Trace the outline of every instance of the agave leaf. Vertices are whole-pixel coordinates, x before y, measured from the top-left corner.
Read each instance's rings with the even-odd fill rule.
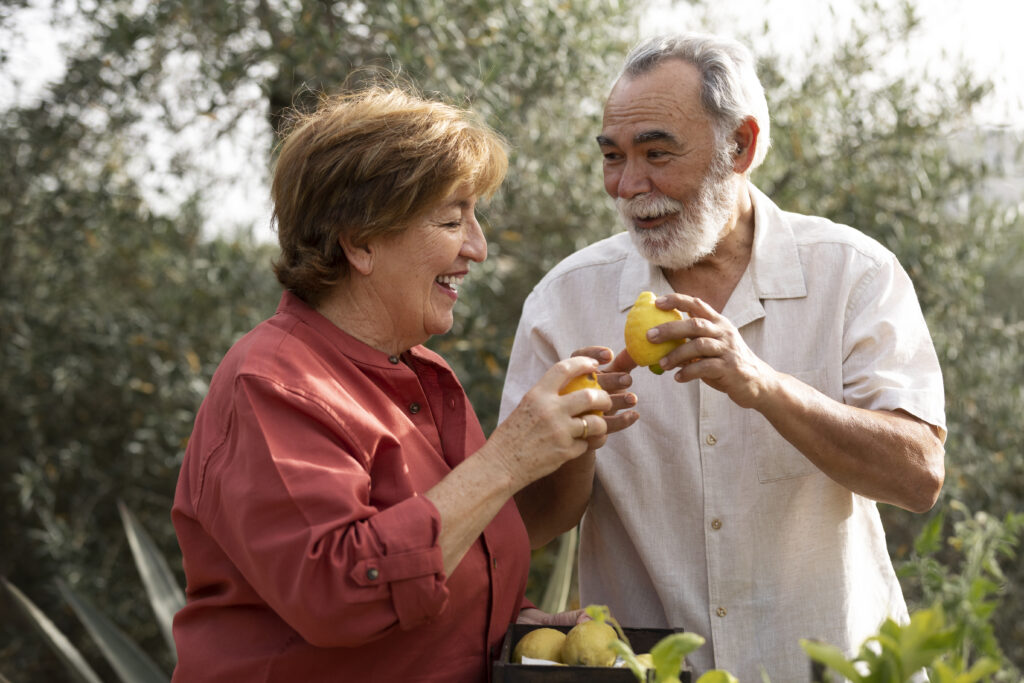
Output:
[[[575,559],[578,532],[575,527],[561,536],[560,543],[553,570],[549,578],[548,583],[541,601],[540,609],[551,614],[562,612],[567,608]]]
[[[134,515],[123,502],[119,500],[118,507],[134,559],[145,587],[151,605],[155,614],[162,633],[172,655],[176,658],[176,649],[172,632],[172,624],[175,613],[185,605],[184,595],[164,556],[159,551],[155,543]]]
[[[120,679],[125,683],[168,683],[169,679],[144,652],[106,617],[84,598],[78,595],[62,581],[57,581],[62,594],[85,626]]]
[[[32,623],[44,637],[57,655],[77,681],[84,683],[102,683],[101,679],[88,664],[82,655],[44,613],[25,595],[4,577],[0,577],[5,588]]]

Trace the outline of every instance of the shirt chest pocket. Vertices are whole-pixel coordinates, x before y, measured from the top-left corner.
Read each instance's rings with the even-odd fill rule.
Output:
[[[756,411],[747,411],[750,424],[747,433],[749,439],[747,452],[754,455],[758,478],[761,483],[767,483],[810,475],[820,471],[802,453],[779,434],[769,421]],[[827,375],[824,369],[788,373],[801,381],[827,394],[826,385]]]

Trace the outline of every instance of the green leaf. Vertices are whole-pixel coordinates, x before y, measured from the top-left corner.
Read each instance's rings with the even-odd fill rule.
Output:
[[[176,650],[172,630],[173,617],[185,604],[184,594],[166,560],[152,539],[123,501],[118,501],[118,507],[132,553],[160,628],[172,654],[176,658]],[[564,607],[557,610],[545,610],[550,612],[564,611]]]
[[[701,675],[697,680],[696,683],[739,683],[737,678],[727,671],[717,670],[710,670]]]
[[[799,643],[808,656],[840,674],[854,683],[864,683],[865,679],[857,671],[852,662],[848,660],[842,650],[830,644],[805,639],[801,639]]]
[[[552,614],[565,611],[568,605],[576,552],[578,531],[576,526],[560,537],[558,553],[542,599],[539,606],[541,610]]]
[[[106,617],[84,598],[78,595],[62,581],[57,580],[62,594],[83,623],[118,676],[125,683],[168,683],[169,679],[144,652]]]
[[[4,577],[0,577],[3,584],[16,603],[29,618],[32,623],[44,637],[51,647],[75,678],[83,683],[102,683],[102,681],[85,660],[81,654],[70,642],[67,638],[35,604],[17,588]]]
[[[914,542],[916,553],[921,556],[928,556],[938,551],[942,546],[943,538],[942,534],[945,518],[945,513],[940,509],[925,525]]]
[[[659,680],[666,676],[678,676],[685,657],[702,646],[705,642],[705,638],[695,633],[684,632],[671,634],[661,639],[650,651]]]
[[[957,675],[954,679],[954,683],[976,683],[989,676],[999,672],[1001,668],[999,662],[987,657],[982,657],[965,673]]]

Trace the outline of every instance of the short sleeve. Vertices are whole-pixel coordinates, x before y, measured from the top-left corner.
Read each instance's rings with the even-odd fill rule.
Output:
[[[865,272],[851,293],[846,312],[844,333],[843,396],[847,404],[874,410],[903,410],[945,431],[944,392],[942,376],[936,352],[910,278],[894,256],[890,255]]]

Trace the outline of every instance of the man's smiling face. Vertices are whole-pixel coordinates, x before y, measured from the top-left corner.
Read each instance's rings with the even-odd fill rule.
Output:
[[[636,78],[623,77],[613,88],[605,107],[602,132],[598,139],[604,159],[603,165],[605,188],[614,201],[639,250],[650,261],[665,268],[687,268],[713,252],[721,233],[732,215],[738,190],[730,152],[725,144],[717,143],[714,123],[700,104],[700,78],[695,66],[681,60],[670,59]]]

